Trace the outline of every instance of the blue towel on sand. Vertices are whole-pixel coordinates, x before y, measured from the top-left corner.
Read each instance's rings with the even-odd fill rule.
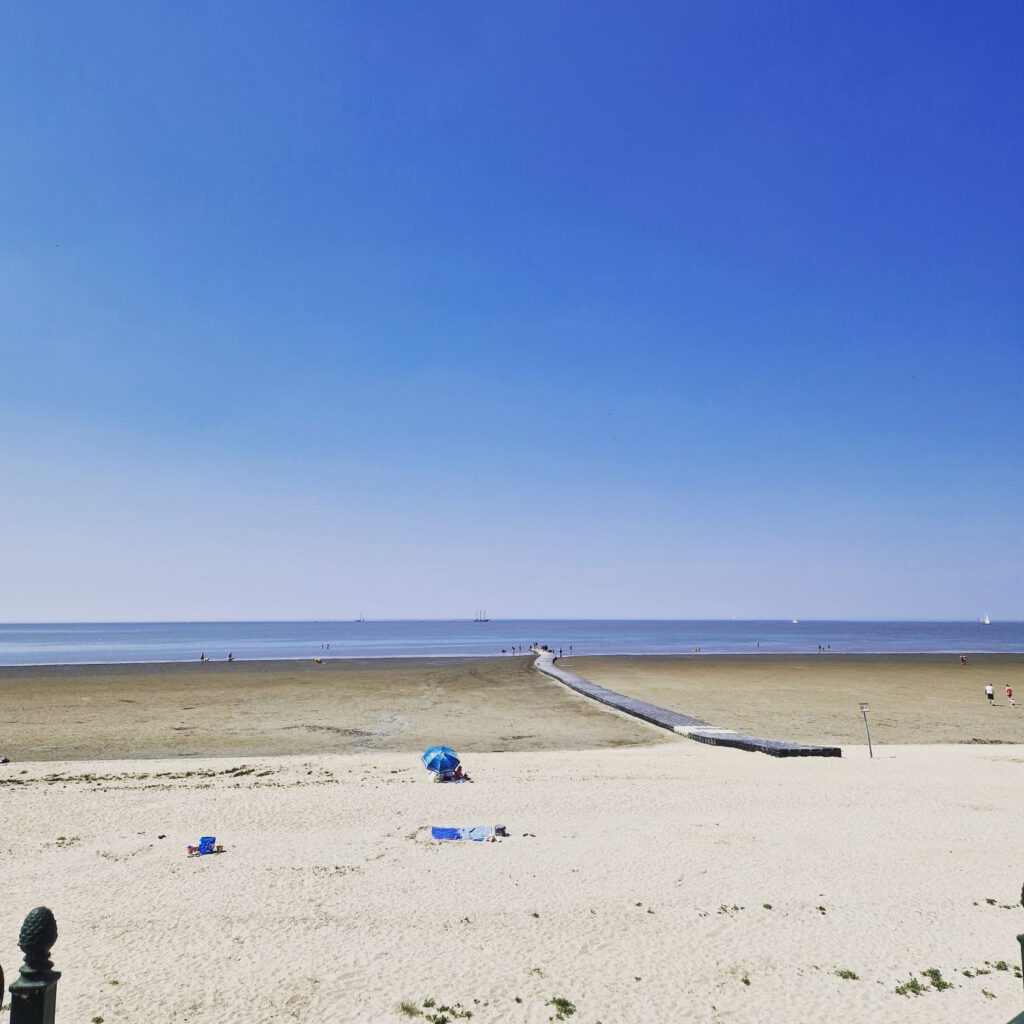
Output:
[[[431,828],[432,838],[440,840],[455,840],[484,841],[491,837],[494,833],[494,826],[456,827],[435,827]]]

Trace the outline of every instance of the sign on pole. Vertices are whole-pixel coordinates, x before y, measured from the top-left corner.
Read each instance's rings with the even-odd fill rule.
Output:
[[[868,724],[868,716],[869,704],[862,702],[859,705],[860,710],[864,718],[865,727],[869,749],[869,755],[873,760],[873,751],[871,741],[870,732]]]

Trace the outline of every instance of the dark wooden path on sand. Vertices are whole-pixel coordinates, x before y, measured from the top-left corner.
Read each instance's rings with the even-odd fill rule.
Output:
[[[536,649],[537,659],[534,667],[579,693],[652,724],[702,743],[764,753],[776,757],[841,757],[841,748],[752,737],[730,729],[717,727],[703,721],[607,689],[580,676],[557,668],[554,652]]]

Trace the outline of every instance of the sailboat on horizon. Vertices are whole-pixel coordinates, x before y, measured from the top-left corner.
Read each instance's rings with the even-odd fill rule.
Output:
[[[986,612],[980,620],[979,619],[981,625],[991,625],[990,618]]]
[[[473,621],[474,623],[488,622],[490,621],[486,614],[486,610],[480,609],[475,614]]]

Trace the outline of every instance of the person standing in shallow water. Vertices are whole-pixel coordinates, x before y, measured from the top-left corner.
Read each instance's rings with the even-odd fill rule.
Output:
[[[988,703],[990,707],[994,705],[994,692],[993,688],[991,684],[987,684],[985,687],[985,692]]]

